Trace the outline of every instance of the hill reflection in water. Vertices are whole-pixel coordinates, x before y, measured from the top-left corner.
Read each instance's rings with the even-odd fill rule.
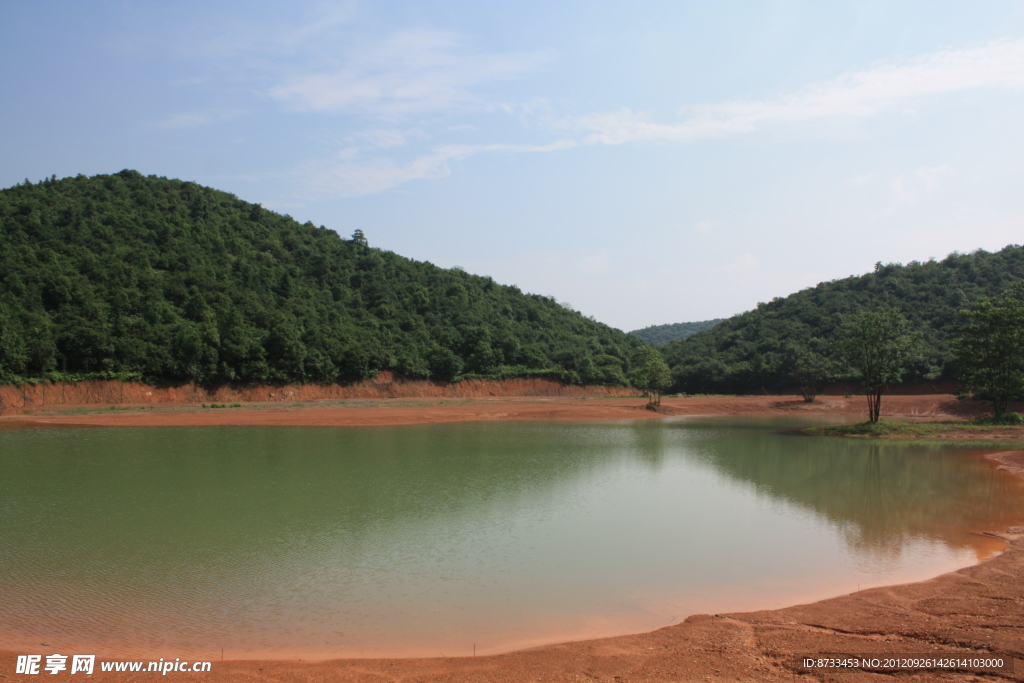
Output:
[[[691,613],[766,607],[835,594],[863,585],[912,580],[967,564],[993,546],[974,533],[1024,520],[1024,485],[955,449],[795,436],[779,432],[793,422],[692,419],[629,423],[485,423],[386,428],[176,428],[23,430],[0,432],[0,634],[0,645],[11,649],[40,642],[116,653],[139,652],[210,657],[223,646],[229,656],[348,656],[469,654],[474,643],[480,653],[539,643],[657,628]]]

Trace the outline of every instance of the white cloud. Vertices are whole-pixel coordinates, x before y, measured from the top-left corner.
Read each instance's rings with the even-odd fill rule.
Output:
[[[310,195],[337,194],[348,197],[353,197],[376,193],[393,188],[413,180],[445,177],[451,173],[450,163],[483,153],[494,152],[544,152],[567,148],[576,144],[571,141],[558,141],[547,145],[518,145],[502,144],[480,145],[448,145],[438,147],[409,161],[397,161],[390,158],[378,157],[367,159],[360,158],[358,149],[349,147],[340,150],[333,159],[325,161],[312,161],[305,164],[295,172]]]
[[[356,136],[375,148],[390,148],[402,146],[408,141],[409,136],[407,132],[395,129],[374,129],[361,132]]]
[[[752,253],[745,252],[735,261],[734,261],[722,267],[723,272],[739,272],[755,270],[760,266],[759,261]]]
[[[324,162],[317,161],[307,162],[298,171],[306,191],[314,195],[337,194],[347,197],[354,197],[380,192],[416,179],[445,177],[450,173],[449,162],[470,155],[472,151],[455,146],[438,149],[405,162],[383,157],[360,159],[353,148],[342,150],[335,159]]]
[[[478,87],[497,81],[520,77],[545,60],[543,53],[487,53],[471,51],[454,33],[424,29],[407,29],[393,34],[381,42],[354,50],[339,68],[292,75],[271,89],[272,97],[298,110],[352,113],[391,113],[441,111],[457,108],[485,108],[489,106],[475,91]]]
[[[696,230],[702,233],[709,233],[720,225],[720,221],[714,220],[704,220],[697,223]]]
[[[155,123],[155,127],[167,129],[184,129],[200,127],[234,119],[246,112],[242,110],[203,110],[173,114]]]
[[[646,113],[628,108],[556,122],[546,101],[512,104],[488,100],[486,87],[497,82],[526,75],[547,58],[544,53],[490,53],[472,49],[456,33],[422,28],[402,30],[374,43],[350,45],[325,62],[336,67],[299,70],[270,88],[271,96],[294,110],[375,116],[377,126],[349,136],[344,143],[351,146],[345,154],[308,162],[297,171],[311,194],[331,193],[354,197],[382,191],[416,179],[447,177],[454,161],[493,151],[528,152],[560,150],[582,144],[614,145],[642,141],[681,143],[741,135],[776,125],[799,124],[832,118],[870,116],[886,111],[907,113],[919,98],[977,88],[1024,88],[1024,40],[997,42],[970,49],[944,50],[897,63],[879,64],[770,99],[714,103],[686,108],[681,121],[665,123],[652,120]],[[575,140],[564,139],[548,145],[448,144],[421,151],[415,156],[370,158],[371,154],[419,143],[438,135],[438,124],[449,133],[471,126],[465,122],[425,119],[424,113],[502,112],[540,124],[574,131]],[[935,189],[949,169],[939,166],[889,181],[889,189],[902,198]],[[419,114],[416,128],[402,129],[393,126],[395,116]],[[709,233],[718,227],[718,221],[704,220],[695,225],[698,232]],[[344,14],[323,19],[324,31],[345,22]],[[307,30],[320,33],[322,24],[314,23]],[[869,184],[870,176],[854,180],[854,184]]]
[[[289,46],[299,46],[319,37],[333,29],[343,26],[351,22],[356,14],[353,7],[346,5],[333,7],[328,7],[325,12],[313,20],[295,29],[281,33],[276,37],[279,43]]]
[[[813,84],[795,92],[772,99],[728,102],[690,107],[684,113],[689,115],[680,123],[660,123],[650,120],[648,115],[628,108],[579,118],[568,125],[587,133],[586,142],[593,144],[620,144],[637,141],[685,142],[702,139],[722,138],[752,132],[773,124],[797,124],[830,117],[864,117],[897,107],[906,110],[907,100],[979,88],[1017,89],[1024,87],[1024,40],[991,43],[977,48],[939,51],[897,64],[881,64],[869,69],[846,74],[835,79]]]
[[[887,190],[890,195],[897,200],[897,205],[913,202],[928,195],[934,195],[941,189],[949,189],[950,180],[956,180],[956,174],[952,165],[947,163],[927,166],[922,166],[895,176],[882,176],[876,173],[869,173],[857,176],[851,180],[851,184],[870,190],[880,188]]]

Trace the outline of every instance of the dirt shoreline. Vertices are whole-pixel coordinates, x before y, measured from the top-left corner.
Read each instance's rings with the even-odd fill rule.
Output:
[[[212,674],[170,674],[179,678],[209,681],[581,681],[790,681],[794,680],[859,681],[892,680],[894,674],[846,670],[810,673],[796,665],[803,654],[976,656],[1014,658],[1013,673],[987,674],[971,667],[949,672],[923,671],[895,673],[899,681],[1024,680],[1024,526],[991,533],[1009,544],[1005,552],[985,562],[918,583],[875,588],[810,604],[766,611],[690,616],[684,622],[647,633],[549,645],[500,655],[461,658],[336,660],[313,662],[278,660],[241,660],[214,662]],[[346,426],[414,424],[476,420],[593,420],[654,419],[670,415],[829,415],[845,421],[857,421],[864,412],[863,397],[822,397],[811,405],[794,396],[666,398],[659,414],[645,409],[642,398],[544,397],[508,397],[442,401],[387,400],[356,403],[344,401],[289,407],[262,405],[220,409],[173,406],[122,411],[69,413],[40,405],[29,414],[0,415],[0,427],[83,426],[231,425],[252,424]],[[984,413],[985,405],[957,402],[952,396],[886,396],[883,414],[912,419],[947,419]],[[1024,450],[989,455],[998,468],[1024,478]],[[0,651],[0,673],[13,675],[15,653]],[[96,672],[106,680],[138,680],[138,675]],[[1008,440],[1024,441],[1024,431],[1012,430]],[[988,441],[999,440],[986,433],[976,438]]]
[[[363,398],[291,400],[287,402],[276,400],[232,404],[216,403],[215,409],[193,402],[147,404],[85,401],[78,403],[38,404],[0,410],[0,427],[60,425],[121,426],[285,425],[302,426],[380,426],[475,421],[540,420],[597,421],[648,419],[690,415],[804,416],[831,417],[843,423],[861,420],[866,412],[863,397],[826,396],[810,404],[796,396],[701,396],[664,398],[657,412],[646,408],[646,398],[601,393],[588,395],[582,386],[577,394],[517,395],[492,395],[503,387],[454,397]],[[953,396],[939,394],[887,396],[883,403],[883,416],[917,420],[957,419],[986,414],[987,404],[957,401]],[[992,434],[994,440],[1024,437],[1024,431],[1010,430]]]

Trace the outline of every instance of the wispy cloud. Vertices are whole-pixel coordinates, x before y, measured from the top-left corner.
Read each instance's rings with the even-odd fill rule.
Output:
[[[246,113],[243,109],[233,109],[231,110],[206,110],[176,113],[154,123],[156,128],[171,129],[184,129],[200,127],[234,119]]]
[[[427,29],[409,29],[395,33],[376,44],[363,46],[335,69],[293,74],[269,90],[272,97],[296,110],[350,113],[415,113],[441,111],[467,107],[480,108],[491,106],[477,92],[478,88],[497,81],[520,77],[547,59],[543,53],[491,53],[474,51],[454,33]]]
[[[289,46],[298,46],[308,43],[337,28],[345,26],[351,22],[357,13],[352,5],[344,4],[340,6],[326,6],[324,11],[311,20],[296,28],[277,34],[277,41],[281,44]]]
[[[863,174],[852,179],[850,184],[872,191],[880,191],[888,195],[895,202],[889,206],[890,210],[930,196],[934,197],[942,195],[940,191],[949,185],[949,181],[957,177],[954,167],[948,163],[922,166],[895,176],[885,176],[875,173]]]
[[[704,139],[722,138],[753,132],[771,125],[804,123],[831,117],[865,117],[905,105],[911,99],[981,88],[1018,89],[1024,87],[1024,40],[995,42],[978,48],[940,51],[897,64],[881,64],[869,69],[846,74],[835,79],[813,84],[795,92],[770,99],[727,102],[686,108],[684,120],[673,123],[658,123],[646,114],[628,108],[576,118],[567,125],[585,133],[587,143],[612,145],[641,141],[687,142]]]
[[[451,174],[451,163],[484,153],[505,152],[529,153],[554,151],[574,146],[576,142],[564,140],[545,145],[524,145],[502,144],[478,145],[450,145],[440,146],[411,160],[401,161],[385,157],[361,158],[358,148],[347,148],[339,151],[332,159],[310,161],[302,165],[295,173],[311,197],[333,194],[349,197],[353,197],[376,193],[419,179],[441,178]]]
[[[975,48],[943,50],[896,63],[879,64],[768,99],[719,102],[685,107],[677,121],[659,122],[646,113],[629,108],[559,120],[546,101],[502,102],[489,96],[489,88],[498,82],[527,76],[549,57],[541,52],[490,52],[478,50],[454,32],[411,27],[376,40],[345,46],[312,69],[297,64],[289,76],[278,77],[266,92],[291,111],[361,116],[372,121],[365,130],[348,133],[344,146],[329,157],[306,161],[295,170],[309,196],[336,194],[352,197],[384,191],[417,179],[441,178],[450,174],[454,163],[487,152],[549,152],[581,145],[617,145],[634,142],[680,143],[737,136],[781,125],[800,125],[821,120],[867,117],[890,111],[903,112],[927,97],[982,88],[1024,89],[1024,40],[995,42]],[[430,140],[450,140],[463,129],[480,132],[465,122],[467,116],[486,111],[521,118],[525,125],[562,132],[563,138],[549,144],[436,144],[425,150]],[[348,16],[343,11],[302,28],[298,34],[336,35]],[[925,187],[933,187],[945,170],[940,168],[929,176],[914,179]],[[719,227],[716,221],[701,221],[695,229],[708,233]],[[416,116],[410,128],[396,122]],[[323,40],[317,52],[324,55]]]
[[[383,149],[397,147],[405,145],[408,141],[410,137],[410,132],[397,129],[383,128],[379,128],[361,131],[353,136],[365,143],[376,148]],[[420,131],[413,131],[414,135]]]

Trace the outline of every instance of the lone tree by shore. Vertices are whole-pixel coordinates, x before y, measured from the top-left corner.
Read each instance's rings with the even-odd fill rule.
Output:
[[[1024,386],[1024,286],[1018,285],[999,297],[980,299],[972,309],[961,312],[964,321],[957,329],[959,336],[954,342],[961,383],[959,390],[961,395],[971,393],[980,394],[992,402],[994,416],[998,419],[1004,417],[1009,401],[1020,395]]]
[[[648,406],[650,408],[660,405],[661,393],[672,384],[671,372],[660,353],[652,347],[645,346],[638,349],[632,359],[632,370],[629,375],[629,379],[632,385],[640,389],[649,397]]]
[[[899,383],[907,365],[918,355],[919,336],[911,331],[911,323],[896,310],[891,308],[883,308],[876,311],[864,311],[849,317],[842,326],[836,349],[859,374],[862,387],[867,397],[869,422],[878,423],[882,395],[889,385]]]

